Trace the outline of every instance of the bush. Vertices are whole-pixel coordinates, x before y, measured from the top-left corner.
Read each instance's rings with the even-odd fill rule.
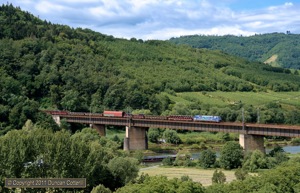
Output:
[[[181,178],[181,181],[192,181],[192,179],[187,175],[183,175],[185,176],[181,176],[180,180]]]
[[[235,173],[234,173],[237,180],[242,180],[246,179],[247,176],[249,176],[248,172],[245,170],[241,168],[237,169]]]
[[[293,145],[299,145],[300,143],[300,138],[292,138],[291,143]]]
[[[215,170],[213,174],[212,181],[213,184],[218,183],[218,184],[222,184],[226,182],[226,178],[225,174],[221,171]]]
[[[207,168],[214,167],[214,165],[216,161],[216,153],[211,150],[212,149],[206,149],[208,150],[204,150],[201,154],[199,158],[199,165],[204,168]]]
[[[143,151],[139,150],[137,151],[135,151],[133,155],[133,157],[137,159],[139,164],[140,163],[143,161],[144,156]]]
[[[191,159],[191,154],[187,152],[179,152],[177,155],[177,156],[174,163],[175,166],[184,166],[188,167],[195,166],[195,164]]]
[[[172,157],[167,157],[162,160],[162,164],[165,166],[172,166],[174,163],[174,161]]]
[[[230,141],[225,144],[220,153],[220,164],[222,168],[229,169],[237,168],[241,166],[242,165],[243,153],[243,148],[238,144],[240,143]]]
[[[153,143],[157,143],[159,140],[160,134],[158,129],[151,129],[153,128],[149,129],[148,136],[149,141]]]
[[[182,142],[177,133],[175,130],[165,130],[163,134],[163,136],[167,143],[178,144],[182,143]]]
[[[201,149],[199,145],[197,144],[192,144],[190,147],[190,149]]]
[[[111,193],[110,189],[107,188],[103,185],[101,184],[97,186],[92,189],[91,193]]]
[[[274,157],[276,153],[280,152],[284,152],[283,148],[278,145],[276,146],[269,152],[269,156]]]
[[[250,171],[250,172],[254,172],[258,170],[256,169],[267,169],[268,167],[268,160],[264,153],[258,150],[256,150],[254,151],[249,153],[245,158],[244,165],[243,163],[243,168]]]

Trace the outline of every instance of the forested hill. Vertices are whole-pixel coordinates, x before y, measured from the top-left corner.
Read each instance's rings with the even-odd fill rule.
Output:
[[[21,128],[28,118],[37,123],[41,118],[37,111],[42,108],[53,109],[64,109],[72,111],[86,111],[101,112],[105,109],[121,110],[130,107],[134,109],[148,109],[153,113],[161,114],[168,106],[168,100],[156,94],[165,91],[177,92],[200,91],[264,91],[269,89],[276,91],[294,91],[299,90],[300,76],[282,68],[276,68],[257,62],[251,63],[243,59],[231,56],[219,51],[211,51],[204,49],[195,49],[188,46],[177,46],[169,42],[152,40],[146,41],[134,39],[129,40],[119,39],[86,29],[73,29],[68,26],[58,25],[40,19],[11,5],[1,5],[0,10],[0,104],[0,125],[1,129]]]
[[[177,38],[171,38],[170,41],[179,44],[186,44],[190,45],[195,48],[205,48],[213,50],[221,50],[227,53],[237,56],[243,57],[251,61],[255,61],[266,62],[274,66],[280,66],[285,68],[289,68],[300,69],[300,34],[294,34],[273,33],[269,34],[256,35],[247,37],[239,36],[228,35],[224,36],[206,36],[202,35],[184,36]]]

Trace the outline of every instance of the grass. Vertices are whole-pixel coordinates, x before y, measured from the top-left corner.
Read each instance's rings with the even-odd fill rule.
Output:
[[[236,104],[241,102],[245,104],[256,106],[261,106],[268,103],[273,102],[279,103],[286,106],[295,106],[300,109],[300,92],[270,92],[272,91],[266,92],[223,92],[217,91],[215,92],[193,92],[177,93],[174,97],[174,95],[167,94],[170,99],[178,103],[188,104],[192,102],[199,101],[204,104],[208,104],[214,106],[218,106],[222,107],[231,104]]]
[[[107,127],[106,132],[106,137],[110,139],[112,139],[115,135],[118,136],[119,139],[124,139],[125,135],[125,129],[108,129]]]
[[[147,174],[151,176],[161,175],[166,176],[171,179],[172,178],[180,178],[183,176],[188,176],[195,182],[199,182],[204,186],[208,186],[212,184],[212,177],[215,170],[214,169],[210,170],[209,169],[189,168],[170,167],[151,166],[153,167],[144,168],[140,169],[139,175],[143,174],[141,173]],[[236,179],[234,173],[236,171],[232,171],[222,170],[226,177],[226,182],[230,182]]]
[[[200,142],[212,142],[216,143],[218,142],[222,142],[222,135],[225,133],[219,133],[207,132],[203,131],[205,132],[192,132],[178,133],[178,135],[184,143],[185,142],[189,140],[194,139],[200,140],[198,141]],[[232,133],[233,134],[228,134],[230,135],[230,139],[233,140],[238,139],[238,134]]]

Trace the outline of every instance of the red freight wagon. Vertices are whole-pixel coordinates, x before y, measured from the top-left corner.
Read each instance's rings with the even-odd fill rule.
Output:
[[[123,117],[125,113],[126,112],[120,111],[104,111],[103,114],[103,116],[110,117]]]

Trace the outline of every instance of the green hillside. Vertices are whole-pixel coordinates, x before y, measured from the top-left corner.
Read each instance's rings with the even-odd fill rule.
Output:
[[[240,103],[244,103],[252,106],[256,108],[262,107],[266,104],[271,103],[277,103],[286,108],[294,108],[292,107],[300,108],[300,92],[223,92],[217,91],[215,92],[192,92],[178,93],[175,95],[167,94],[170,99],[177,103],[182,103],[187,105],[192,103],[194,101],[198,101],[212,106],[221,107],[225,107],[229,105],[237,105]]]
[[[43,21],[34,16],[11,5],[1,5],[0,10],[0,72],[1,76],[0,85],[0,133],[4,133],[10,129],[21,128],[28,118],[41,125],[48,126],[43,113],[38,113],[40,109],[63,109],[71,111],[84,111],[101,112],[105,109],[123,110],[127,108],[148,110],[154,114],[168,113],[174,110],[170,99],[158,93],[165,92],[169,93],[182,92],[211,92],[215,91],[234,92],[258,92],[271,90],[275,92],[288,91],[299,91],[300,76],[294,74],[289,70],[277,67],[272,67],[259,62],[252,62],[217,51],[212,51],[205,49],[198,49],[183,45],[175,45],[171,42],[151,40],[145,41],[132,38],[131,40],[119,39],[89,30],[80,28],[74,29],[67,26],[52,24],[48,21]],[[198,104],[193,104],[195,109],[204,109]]]
[[[204,48],[214,50],[221,50],[225,52],[233,55],[242,57],[251,61],[258,61],[263,62],[267,61],[271,58],[276,58],[277,59],[269,61],[271,65],[276,66],[280,66],[286,68],[300,69],[300,34],[293,34],[273,33],[269,34],[256,35],[247,37],[239,36],[225,35],[227,36],[205,36],[201,35],[185,36],[170,39],[171,42],[178,44],[185,44],[190,45],[195,48]]]

